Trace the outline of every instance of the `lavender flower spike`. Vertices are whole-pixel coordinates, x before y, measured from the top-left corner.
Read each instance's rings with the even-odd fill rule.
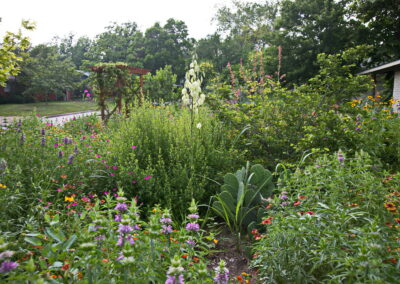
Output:
[[[17,266],[18,268],[18,263],[11,261],[4,261],[0,266],[0,273],[7,273],[16,268]]]

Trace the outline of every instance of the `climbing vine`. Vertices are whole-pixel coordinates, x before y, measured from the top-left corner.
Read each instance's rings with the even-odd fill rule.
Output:
[[[91,85],[92,85],[97,98],[98,104],[100,108],[101,116],[102,120],[106,123],[115,112],[122,112],[123,103],[125,103],[125,114],[128,115],[128,102],[131,101],[134,94],[131,87],[133,86],[133,79],[129,70],[129,66],[124,63],[100,63],[91,68],[95,73],[92,79]],[[108,104],[111,100],[115,104]]]

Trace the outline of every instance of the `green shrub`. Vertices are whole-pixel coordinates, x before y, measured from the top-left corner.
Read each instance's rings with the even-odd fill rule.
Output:
[[[233,150],[231,142],[225,133],[226,129],[216,118],[205,109],[200,109],[192,129],[191,124],[191,113],[188,109],[175,110],[169,107],[155,108],[142,107],[136,109],[129,119],[116,122],[112,125],[110,135],[112,139],[110,148],[105,150],[112,153],[113,161],[119,168],[115,178],[127,193],[133,196],[137,195],[140,201],[149,206],[159,203],[167,207],[171,207],[174,214],[181,215],[192,198],[204,203],[216,192],[217,186],[210,178],[218,177],[235,166],[240,158],[240,154]]]
[[[385,174],[377,175],[371,165],[371,160],[367,153],[361,152],[351,159],[340,152],[336,155],[325,156],[316,160],[315,164],[298,171],[285,181],[285,185],[280,188],[282,194],[275,196],[265,213],[270,216],[269,221],[264,223],[265,234],[257,235],[259,240],[253,248],[255,253],[252,265],[258,269],[261,280],[273,283],[396,283],[400,276],[398,264],[399,255],[397,238],[398,230],[398,213],[396,206],[400,205],[397,190],[400,180],[390,176],[382,180]]]

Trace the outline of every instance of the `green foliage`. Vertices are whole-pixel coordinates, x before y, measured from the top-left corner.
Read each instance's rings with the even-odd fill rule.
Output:
[[[372,44],[374,47],[374,51],[372,55],[372,64],[374,65],[381,64],[396,60],[400,57],[400,45],[399,41],[400,33],[400,26],[397,24],[400,20],[400,8],[397,0],[376,0],[372,1],[355,0],[351,1],[350,9],[356,16],[366,27],[363,33],[363,36],[368,44]]]
[[[20,67],[18,64],[23,60],[24,52],[29,47],[30,43],[29,38],[22,35],[22,31],[20,29],[18,33],[7,32],[0,44],[0,86],[5,86],[7,80],[9,76],[13,76],[17,75],[20,71]],[[28,21],[22,21],[22,27],[27,30],[34,30],[35,24]]]
[[[315,137],[315,142],[324,143],[321,136],[327,133],[326,129],[337,128],[339,119],[336,113],[338,108],[343,108],[342,114],[355,112],[345,105],[339,106],[340,102],[346,102],[368,90],[370,81],[367,77],[352,75],[353,63],[366,48],[357,47],[338,55],[320,55],[321,70],[318,75],[305,84],[291,90],[283,86],[280,82],[280,78],[275,79],[264,73],[262,54],[254,54],[254,66],[252,70],[240,65],[237,71],[231,67],[231,89],[229,93],[225,82],[216,82],[212,88],[213,92],[209,96],[208,103],[221,118],[232,126],[231,131],[237,135],[241,133],[240,148],[247,152],[248,159],[265,165],[269,168],[282,161],[293,163],[299,160],[305,151],[311,150],[314,146],[297,147],[302,140],[309,135],[310,130],[318,131],[321,135]],[[331,131],[333,140],[338,138],[337,132]],[[331,149],[334,151],[341,147],[340,145]]]
[[[271,172],[265,169],[259,164],[253,165],[250,169],[250,163],[248,162],[246,166],[236,172],[235,174],[229,173],[224,176],[224,183],[221,187],[221,192],[215,196],[215,200],[212,204],[211,208],[218,216],[222,217],[232,233],[238,234],[240,240],[240,234],[247,231],[250,225],[257,220],[259,210],[263,199],[269,198],[272,194],[275,187],[272,179],[273,177]]]
[[[191,114],[189,110],[183,109],[178,111],[168,107],[149,108],[144,106],[136,108],[131,114],[130,118],[125,121],[118,121],[110,125],[113,129],[110,135],[113,139],[110,150],[114,156],[114,163],[119,166],[118,173],[116,177],[130,196],[138,196],[139,200],[149,206],[159,203],[164,206],[172,208],[174,216],[181,217],[189,201],[193,198],[205,204],[216,191],[216,186],[209,179],[229,170],[241,157],[231,148],[231,144],[225,134],[226,128],[211,114],[205,109],[199,109],[197,120],[197,127],[191,128]]]
[[[177,75],[173,74],[172,70],[170,65],[166,65],[164,68],[160,68],[154,75],[148,74],[144,76],[145,83],[144,87],[144,91],[148,99],[153,102],[162,102],[160,101],[168,102],[175,101],[179,98],[179,94],[176,90]]]
[[[299,169],[285,181],[285,185],[280,187],[281,195],[274,198],[266,211],[272,221],[265,225],[266,234],[262,235],[254,247],[255,256],[252,263],[259,271],[260,280],[276,283],[395,283],[400,275],[396,263],[400,253],[392,247],[398,247],[396,240],[397,229],[392,225],[397,211],[389,211],[388,198],[399,194],[395,192],[400,180],[385,176],[386,172],[378,173],[374,171],[368,154],[359,151],[353,159],[341,154],[324,156],[316,160],[315,164],[307,167],[303,170]]]
[[[53,214],[56,210],[51,206],[44,211],[44,227],[33,228],[22,236],[20,246],[27,250],[13,251],[9,249],[16,248],[16,243],[5,243],[0,239],[0,253],[3,249],[8,248],[8,255],[15,255],[21,259],[17,267],[1,274],[0,279],[8,282],[29,281],[40,283],[44,281],[54,282],[59,279],[65,282],[104,283],[121,283],[133,280],[139,283],[163,283],[170,276],[182,277],[186,283],[213,283],[213,273],[206,269],[206,253],[215,246],[210,240],[213,236],[199,229],[193,230],[184,229],[186,224],[198,224],[193,219],[194,215],[198,216],[196,206],[192,204],[190,211],[192,215],[188,215],[183,223],[177,223],[173,221],[168,210],[163,210],[158,206],[153,208],[146,221],[146,215],[142,214],[135,199],[129,200],[124,196],[124,192],[120,190],[116,199],[108,197],[102,202],[98,201],[92,205],[84,199],[75,203],[83,203],[88,209],[82,209],[80,216],[74,212],[69,216],[62,213]],[[26,258],[26,252],[29,248],[29,252]]]
[[[79,80],[79,73],[76,72],[76,68],[69,58],[63,59],[61,57],[54,46],[39,45],[30,50],[30,57],[22,66],[23,73],[20,78],[21,83],[26,86],[24,93],[24,95],[44,94],[47,102],[49,94],[55,94],[59,96],[63,96],[66,90],[72,90],[76,87]]]

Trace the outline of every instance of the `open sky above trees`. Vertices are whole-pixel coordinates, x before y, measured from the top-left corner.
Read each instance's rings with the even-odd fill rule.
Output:
[[[29,35],[34,45],[50,42],[55,35],[61,37],[72,32],[78,36],[87,36],[92,38],[103,31],[111,22],[123,23],[132,21],[136,22],[141,30],[145,30],[157,22],[164,24],[170,18],[182,20],[187,24],[190,37],[199,39],[215,31],[216,25],[211,23],[216,9],[231,2],[226,0],[204,0],[200,1],[190,0],[148,0],[144,1],[134,0],[115,0],[111,2],[104,2],[93,0],[78,1],[74,0],[63,2],[48,0],[20,0],[16,1],[3,1],[0,16],[2,20],[0,27],[0,37],[7,31],[16,31],[19,27],[22,19],[28,19],[37,22],[37,29]],[[240,2],[261,2],[255,1],[243,0]]]

